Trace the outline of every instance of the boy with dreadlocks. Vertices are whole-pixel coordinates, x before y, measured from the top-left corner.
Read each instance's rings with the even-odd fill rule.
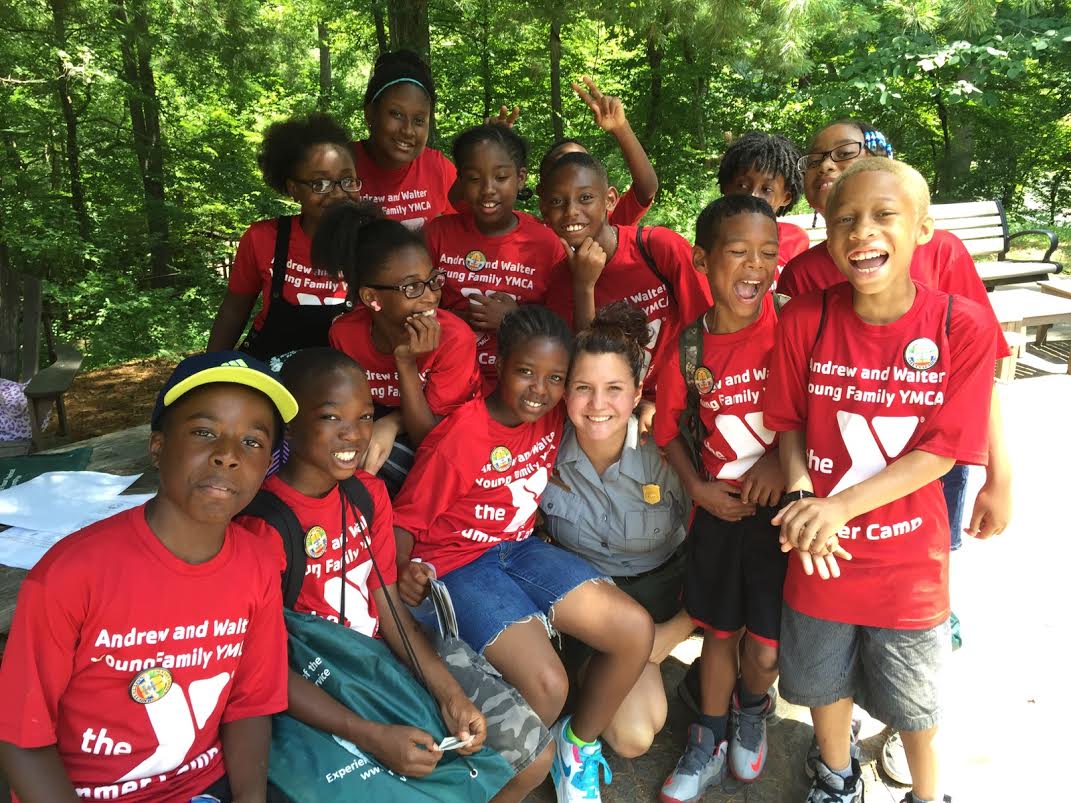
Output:
[[[777,217],[788,213],[803,193],[803,178],[797,166],[800,154],[796,146],[784,136],[757,132],[749,132],[735,140],[726,151],[720,163],[718,178],[720,189],[723,195],[745,194],[763,199],[772,207]],[[804,230],[792,223],[777,221],[779,249],[774,285],[785,265],[794,257],[810,248],[809,238]]]

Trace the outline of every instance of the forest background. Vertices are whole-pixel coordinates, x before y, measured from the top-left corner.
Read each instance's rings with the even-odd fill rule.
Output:
[[[239,234],[252,222],[291,209],[263,185],[254,161],[262,130],[273,120],[317,109],[328,111],[363,137],[362,97],[371,66],[380,51],[406,45],[428,56],[440,90],[433,145],[448,151],[454,135],[506,104],[523,108],[517,129],[530,141],[534,165],[553,139],[579,137],[607,162],[614,182],[623,189],[629,176],[611,138],[601,132],[568,84],[590,74],[606,93],[619,95],[661,178],[661,191],[647,222],[669,225],[691,239],[693,217],[716,194],[717,163],[731,137],[753,130],[785,133],[802,147],[823,123],[847,115],[873,122],[930,181],[936,202],[1000,199],[1016,225],[1052,227],[1071,242],[1071,13],[1065,0],[593,0],[581,8],[557,0],[7,0],[0,6],[0,277],[18,272],[43,276],[56,336],[79,342],[91,367],[152,355],[172,356],[203,348]]]

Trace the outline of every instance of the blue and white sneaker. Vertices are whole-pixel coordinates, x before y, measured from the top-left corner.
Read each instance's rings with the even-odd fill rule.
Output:
[[[551,731],[555,747],[551,775],[557,794],[557,803],[581,803],[585,801],[601,801],[600,784],[600,768],[605,784],[611,784],[612,772],[602,753],[602,746],[600,740],[589,746],[579,747],[565,736],[571,717],[566,717],[556,722]]]

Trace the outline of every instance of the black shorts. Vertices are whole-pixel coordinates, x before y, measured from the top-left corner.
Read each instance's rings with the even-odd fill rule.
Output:
[[[698,508],[687,542],[688,556],[684,586],[684,605],[693,621],[716,636],[727,637],[744,627],[753,636],[775,645],[779,640],[783,589],[788,555],[781,552],[778,538],[780,530],[769,523],[776,511],[760,507],[757,513],[738,522],[728,522],[717,518],[702,508]]]

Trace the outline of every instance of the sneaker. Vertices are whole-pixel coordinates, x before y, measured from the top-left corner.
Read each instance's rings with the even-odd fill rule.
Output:
[[[812,741],[805,758],[805,773],[807,777],[812,779],[815,777],[816,767],[820,760],[820,751],[816,737],[812,737]],[[862,720],[853,718],[851,725],[850,757],[858,762],[861,758],[861,748],[858,744],[858,737],[862,724]]]
[[[861,776],[861,769],[858,759],[852,758],[851,763],[852,777],[845,779],[831,770],[819,759],[816,765],[816,774],[805,803],[861,803],[864,799],[864,786]]]
[[[757,780],[764,768],[767,756],[766,718],[772,702],[768,695],[758,708],[741,708],[737,692],[733,692],[731,711],[729,749],[729,770],[737,780],[747,783]]]
[[[680,699],[695,719],[702,714],[700,707],[701,695],[699,673],[699,661],[695,660],[689,667],[682,681],[678,684],[677,692]],[[779,720],[776,712],[778,697],[777,685],[771,685],[768,692],[771,702],[766,714],[767,722],[772,725]]]
[[[904,799],[900,803],[917,803],[917,800],[914,796],[912,792],[908,792]],[[942,799],[943,803],[951,803],[951,795],[944,795]]]
[[[724,740],[716,745],[713,731],[698,724],[692,724],[689,729],[689,738],[685,751],[671,775],[664,782],[659,798],[662,803],[691,803],[699,800],[709,787],[720,784],[725,778],[727,761],[728,741]]]
[[[881,768],[891,781],[903,786],[909,786],[913,783],[903,744],[899,732],[893,732],[886,739],[881,750],[880,761]]]
[[[554,725],[551,730],[555,748],[551,771],[551,775],[557,794],[557,803],[579,803],[583,801],[601,801],[600,786],[600,769],[602,769],[604,783],[609,784],[612,780],[612,773],[608,764],[602,755],[601,742],[597,740],[594,744],[580,747],[567,738],[565,733],[572,717],[565,717]]]

